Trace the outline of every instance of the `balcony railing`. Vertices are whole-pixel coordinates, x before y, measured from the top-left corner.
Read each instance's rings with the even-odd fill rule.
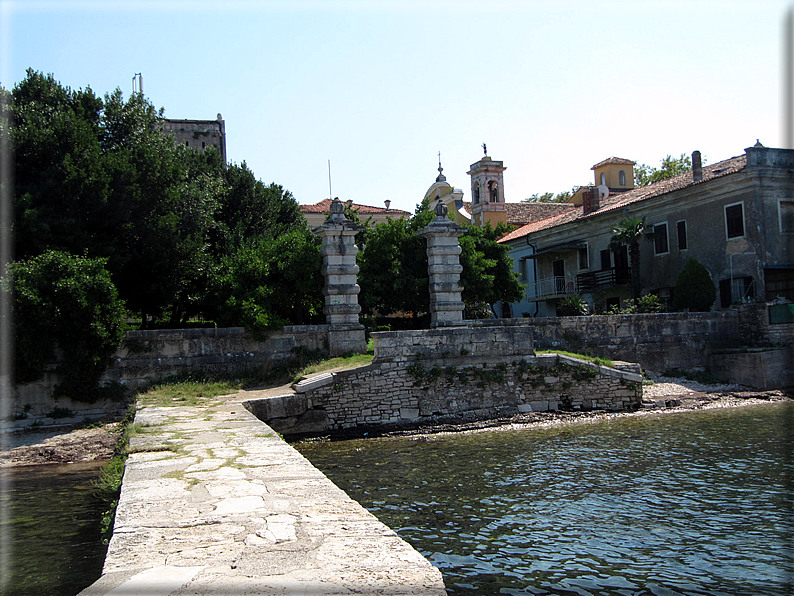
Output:
[[[579,292],[588,292],[603,288],[630,283],[631,281],[631,274],[630,269],[622,269],[610,268],[588,273],[581,274],[577,275],[577,285]]]
[[[527,286],[527,298],[530,300],[536,300],[546,298],[576,294],[576,284],[572,281],[568,281],[563,277],[553,277],[540,280]]]

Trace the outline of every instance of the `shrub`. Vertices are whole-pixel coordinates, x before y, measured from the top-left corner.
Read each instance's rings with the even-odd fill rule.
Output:
[[[677,280],[675,288],[673,307],[677,310],[687,310],[698,312],[705,312],[710,310],[716,299],[716,289],[710,274],[704,266],[694,259],[688,259]]]
[[[578,295],[571,295],[564,298],[559,301],[556,308],[557,316],[586,316],[590,314],[589,304]]]
[[[648,294],[635,300],[631,299],[625,301],[623,308],[612,307],[608,314],[620,314],[653,313],[662,312],[664,309],[659,296],[652,294]]]
[[[123,338],[125,309],[105,267],[106,260],[77,257],[64,252],[49,251],[32,259],[10,264],[3,286],[6,292],[13,287],[14,295],[13,307],[15,335],[15,380],[22,383],[34,381],[41,377],[48,363],[55,360],[57,347],[61,348],[63,359],[57,370],[63,380],[56,386],[55,395],[65,395],[81,401],[94,402],[101,394],[98,384],[99,378],[107,367],[113,354]]]

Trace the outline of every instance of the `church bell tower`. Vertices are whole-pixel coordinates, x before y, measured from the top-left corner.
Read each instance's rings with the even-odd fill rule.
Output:
[[[507,214],[504,195],[503,173],[506,169],[501,161],[492,160],[487,154],[487,146],[483,144],[484,157],[477,162],[471,165],[468,174],[471,178],[472,214],[472,224],[478,227],[484,227],[487,222],[493,227],[507,222]]]

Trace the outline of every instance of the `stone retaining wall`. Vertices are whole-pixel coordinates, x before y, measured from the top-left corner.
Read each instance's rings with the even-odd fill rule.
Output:
[[[117,382],[125,386],[142,387],[167,377],[190,372],[233,373],[271,366],[289,359],[297,348],[328,354],[328,325],[286,326],[281,330],[268,333],[262,340],[257,340],[243,328],[159,330],[140,330],[128,332],[111,365],[102,378],[102,382]],[[60,379],[54,371],[56,361],[39,381],[15,387],[11,411],[13,419],[0,421],[0,432],[37,426],[45,427],[77,423],[109,414],[123,414],[127,405],[107,400],[90,404],[66,398],[52,399],[53,391]]]
[[[427,331],[374,333],[376,357],[371,365],[312,378],[297,385],[295,394],[246,402],[246,407],[258,417],[283,434],[335,431],[364,426],[433,424],[511,416],[525,412],[564,409],[590,409],[623,410],[639,407],[642,397],[642,379],[639,365],[620,362],[620,368],[608,368],[565,356],[533,354],[531,332],[518,326],[499,327],[484,326],[472,328],[450,328]]]

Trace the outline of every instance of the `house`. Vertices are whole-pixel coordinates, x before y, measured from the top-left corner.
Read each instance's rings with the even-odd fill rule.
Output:
[[[699,152],[692,153],[693,171],[643,187],[633,188],[633,161],[614,157],[593,166],[595,185],[581,188],[572,196],[572,209],[526,224],[501,238],[516,262],[516,270],[527,287],[526,298],[508,309],[515,316],[554,316],[558,300],[570,295],[582,296],[594,312],[605,312],[632,297],[631,264],[626,246],[615,250],[609,247],[615,225],[629,218],[644,218],[646,235],[639,243],[640,295],[655,293],[668,302],[674,297],[676,280],[688,258],[696,259],[707,268],[719,294],[714,308],[726,308],[737,302],[781,299],[794,300],[794,150],[763,147],[759,142],[742,155],[703,167]]]
[[[387,219],[400,219],[410,217],[411,213],[397,209],[391,209],[389,200],[384,200],[385,208],[353,203],[352,200],[347,200],[347,207],[357,213],[363,224],[373,226],[387,221]],[[330,213],[332,199],[325,199],[317,203],[309,205],[300,205],[300,211],[306,219],[310,228],[313,229],[323,225]]]

